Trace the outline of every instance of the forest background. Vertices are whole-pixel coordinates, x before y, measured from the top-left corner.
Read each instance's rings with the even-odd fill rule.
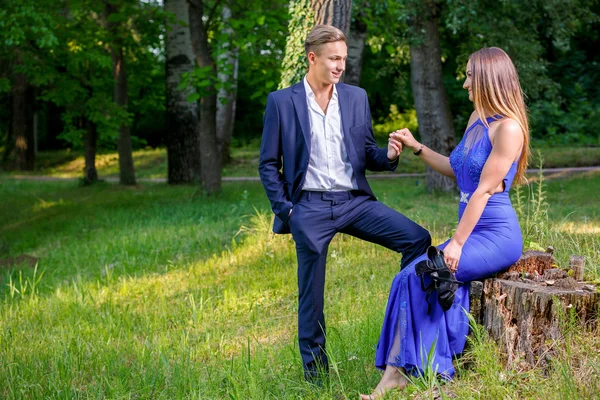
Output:
[[[86,183],[98,179],[96,155],[117,152],[119,179],[124,185],[137,182],[132,153],[137,150],[167,149],[156,156],[163,160],[159,174],[172,183],[199,182],[207,192],[219,191],[223,170],[232,169],[232,148],[258,151],[266,94],[299,78],[305,72],[301,43],[317,9],[336,8],[350,40],[346,82],[364,87],[369,96],[376,137],[383,144],[388,133],[403,126],[423,134],[425,142],[444,153],[452,149],[463,132],[472,108],[462,86],[468,54],[484,46],[498,46],[506,50],[516,63],[527,98],[534,148],[599,147],[600,114],[600,6],[596,0],[538,1],[442,1],[326,0],[207,1],[193,0],[143,1],[121,0],[60,2],[20,0],[3,2],[0,21],[0,40],[5,44],[0,51],[0,140],[1,164],[5,170],[42,171],[79,156],[86,159],[81,176]],[[419,84],[444,101],[420,105]],[[436,127],[429,126],[438,113],[444,114]],[[416,65],[419,54],[435,56]],[[323,22],[333,22],[334,16],[315,16]],[[439,70],[428,68],[428,64],[439,64]],[[420,125],[417,113],[423,112]],[[589,163],[599,162],[594,155]]]

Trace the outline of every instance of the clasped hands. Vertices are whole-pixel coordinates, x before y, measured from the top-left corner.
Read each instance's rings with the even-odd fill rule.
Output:
[[[408,128],[403,128],[389,134],[388,145],[388,151],[387,155],[389,160],[395,160],[399,156],[405,146],[410,149],[414,152],[418,150],[422,145],[416,140]]]
[[[423,147],[413,136],[409,129],[403,128],[389,134],[388,147],[388,158],[391,160],[395,160],[401,153],[404,147],[410,148],[414,153]],[[456,273],[462,252],[463,245],[453,238],[444,249],[444,260],[452,273]]]

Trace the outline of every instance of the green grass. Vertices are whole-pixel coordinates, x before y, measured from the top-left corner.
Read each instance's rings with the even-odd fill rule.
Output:
[[[81,177],[84,165],[83,153],[68,150],[54,151],[40,152],[37,158],[35,171],[21,174],[28,175],[40,175],[73,179]],[[600,166],[600,147],[578,148],[561,148],[544,147],[533,149],[531,165],[535,166],[539,164],[538,150],[542,153],[545,168],[596,166]],[[167,173],[167,157],[165,149],[145,149],[134,152],[134,163],[137,179],[165,178]],[[251,146],[232,148],[232,162],[224,166],[223,173],[224,177],[258,176],[259,151],[256,143]],[[102,153],[97,156],[96,167],[101,178],[118,177],[118,153]],[[401,173],[420,173],[425,172],[425,165],[406,150],[400,158],[399,165],[396,172]]]
[[[374,387],[379,377],[372,364],[389,288],[399,265],[399,256],[383,248],[340,234],[332,241],[328,262],[326,298],[329,349],[334,365],[329,382],[320,388],[304,383],[296,341],[296,262],[292,238],[270,234],[271,213],[261,185],[255,182],[225,183],[222,195],[204,198],[196,187],[148,184],[129,189],[106,183],[80,188],[73,182],[34,182],[2,178],[0,182],[0,253],[3,260],[25,254],[38,258],[37,268],[0,264],[0,398],[14,399],[111,398],[171,399],[175,398],[224,399],[308,398],[315,399],[354,398]],[[570,332],[566,345],[560,347],[547,379],[538,371],[503,370],[497,346],[482,334],[474,336],[469,352],[456,364],[460,375],[449,385],[442,385],[442,392],[462,398],[583,398],[599,397],[600,345],[598,330]],[[548,181],[545,196],[550,207],[541,232],[531,229],[530,241],[554,246],[562,266],[572,253],[587,255],[586,279],[597,280],[600,276],[600,201],[600,174]],[[455,225],[457,196],[428,194],[415,178],[371,182],[379,199],[430,229],[435,243],[443,241]],[[404,398],[425,393],[426,381],[387,398]],[[525,197],[524,205],[535,204]]]
[[[539,163],[539,158],[538,151],[540,152],[543,158],[544,168],[578,167],[593,166],[600,166],[600,147],[574,147],[570,148],[558,147],[532,147],[532,157],[530,163],[531,166],[537,166]]]

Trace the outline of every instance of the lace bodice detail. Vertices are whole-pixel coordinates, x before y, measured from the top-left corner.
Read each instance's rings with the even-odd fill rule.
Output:
[[[472,193],[478,186],[483,168],[492,150],[492,144],[489,138],[489,130],[479,118],[478,120],[468,127],[462,139],[456,148],[452,152],[449,158],[451,166],[455,174],[457,183],[461,192]],[[517,171],[517,161],[512,165],[504,180],[505,193],[509,190]],[[490,117],[487,120],[488,124],[496,119]]]

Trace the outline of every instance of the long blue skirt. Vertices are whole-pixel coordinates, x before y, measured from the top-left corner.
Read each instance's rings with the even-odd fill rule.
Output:
[[[426,301],[419,277],[415,273],[415,265],[428,257],[424,254],[415,260],[396,275],[392,283],[382,330],[377,348],[375,364],[377,368],[384,369],[388,365],[405,368],[408,374],[417,375],[424,372],[428,365],[438,374],[449,380],[456,374],[452,362],[454,357],[463,351],[469,330],[468,314],[469,310],[469,283],[460,286],[456,292],[454,303],[450,309],[444,312],[439,304],[436,291]],[[489,203],[474,230],[465,243],[455,278],[463,283],[485,278],[506,269],[518,260],[522,252],[522,238],[520,228],[515,214],[509,203],[500,204]],[[438,247],[443,250],[448,241]]]

